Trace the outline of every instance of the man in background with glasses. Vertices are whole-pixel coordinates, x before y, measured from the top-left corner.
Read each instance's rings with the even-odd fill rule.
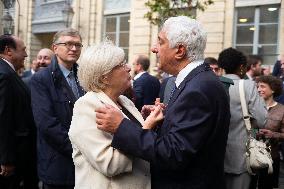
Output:
[[[57,32],[54,37],[52,46],[55,56],[52,57],[51,63],[48,67],[41,70],[34,75],[31,80],[32,107],[37,129],[38,139],[37,137],[38,153],[38,172],[39,178],[43,183],[44,189],[73,189],[75,180],[74,171],[74,165],[72,159],[72,147],[68,137],[68,133],[71,121],[74,103],[84,92],[77,80],[77,64],[76,62],[80,57],[82,46],[82,40],[80,34],[75,29],[67,29],[62,31]]]

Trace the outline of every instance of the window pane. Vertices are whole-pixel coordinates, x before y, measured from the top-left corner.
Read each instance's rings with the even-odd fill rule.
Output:
[[[128,59],[129,49],[123,48],[123,49],[125,53],[125,58],[128,63]]]
[[[275,54],[274,56],[272,55],[268,56],[270,55],[265,56],[267,55],[263,56],[262,57],[264,66],[265,65],[274,65],[277,60],[277,56]]]
[[[129,45],[129,33],[120,33],[120,42],[119,46],[122,47],[128,47]]]
[[[115,32],[116,30],[116,18],[114,17],[109,17],[111,18],[106,18],[106,32]]]
[[[243,8],[239,8],[238,11],[238,23],[253,23],[254,21],[254,14],[255,10],[254,7],[245,7]]]
[[[267,25],[259,26],[259,41],[260,45],[261,43],[272,44],[276,44],[277,42],[277,37],[278,25],[274,24],[276,25]]]
[[[264,6],[260,7],[260,23],[265,23],[269,22],[278,23],[279,11],[279,6],[274,5],[270,5],[268,6]]]
[[[276,45],[274,46],[267,46],[259,45],[258,49],[258,53],[261,55],[269,55],[274,54],[272,55],[276,54],[277,47]]]
[[[277,56],[276,54],[277,48],[276,44],[275,46],[265,46],[259,45],[258,50],[258,54],[262,56],[263,58],[263,63],[266,64],[274,64],[276,60]]]
[[[252,44],[253,42],[253,37],[254,31],[249,29],[253,28],[253,26],[238,26],[237,29],[237,44]]]
[[[129,16],[124,16],[126,17],[120,17],[120,31],[129,31],[129,24],[128,20],[130,19]]]
[[[112,33],[106,33],[106,37],[110,39],[110,40],[114,42],[115,45],[116,43],[116,35]]]
[[[242,52],[246,55],[252,54],[253,52],[253,47],[251,46],[236,46],[236,49]]]

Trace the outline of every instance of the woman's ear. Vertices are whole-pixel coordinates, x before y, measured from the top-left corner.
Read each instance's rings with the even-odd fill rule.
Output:
[[[107,85],[109,83],[108,80],[108,76],[106,75],[102,75],[104,76],[101,76],[100,80],[103,84]]]
[[[176,51],[175,58],[179,60],[180,60],[184,58],[185,58],[186,54],[187,54],[186,49],[186,47],[184,45],[180,44],[176,47]]]

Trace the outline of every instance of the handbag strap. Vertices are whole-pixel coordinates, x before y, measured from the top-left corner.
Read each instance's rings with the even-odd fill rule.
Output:
[[[251,131],[251,127],[250,116],[248,113],[247,105],[245,99],[244,85],[244,81],[242,78],[239,82],[239,88],[240,98],[243,115],[243,117],[246,127],[247,131],[249,132]]]

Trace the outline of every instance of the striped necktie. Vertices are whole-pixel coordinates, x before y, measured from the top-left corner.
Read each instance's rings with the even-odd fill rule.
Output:
[[[74,95],[76,98],[77,99],[79,98],[78,89],[75,78],[74,73],[72,70],[68,75],[68,77],[67,75],[69,82],[68,80],[69,86],[70,86],[72,90]]]

